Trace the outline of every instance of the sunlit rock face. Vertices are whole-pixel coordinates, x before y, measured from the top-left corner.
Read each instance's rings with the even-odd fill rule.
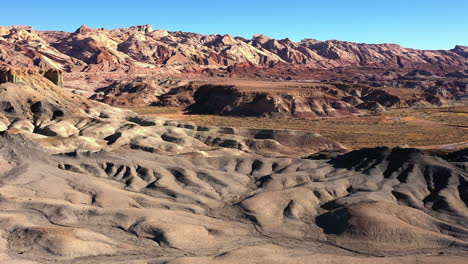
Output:
[[[39,76],[43,76],[54,84],[58,86],[63,86],[63,72],[58,69],[53,69],[31,68],[18,68],[6,66],[2,66],[4,67],[0,67],[0,83],[15,83],[20,82],[31,77]]]
[[[33,65],[72,71],[98,72],[103,71],[153,71],[157,65],[165,65],[177,67],[187,67],[197,65],[205,67],[225,67],[245,63],[251,64],[261,68],[274,66],[297,65],[323,69],[352,66],[399,68],[411,68],[432,65],[460,67],[466,66],[466,47],[460,45],[449,51],[430,51],[405,48],[395,44],[366,44],[334,40],[322,41],[307,38],[297,43],[287,39],[278,40],[259,34],[250,39],[225,35],[206,35],[184,32],[169,32],[165,30],[155,30],[150,24],[110,30],[104,29],[93,29],[83,25],[73,33],[54,31],[36,31],[30,27],[18,26],[0,28],[0,40],[2,44],[0,54],[4,56],[8,54],[10,58],[3,57],[2,61],[15,66]]]

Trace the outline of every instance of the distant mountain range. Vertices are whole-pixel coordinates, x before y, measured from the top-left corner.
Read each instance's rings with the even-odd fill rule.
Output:
[[[294,42],[288,39],[279,40],[258,34],[249,39],[227,35],[206,35],[182,32],[171,32],[164,30],[155,30],[149,25],[136,26],[111,30],[103,29],[92,29],[84,25],[72,33],[60,31],[37,31],[28,26],[16,26],[0,27],[0,65],[5,64],[17,67],[27,67],[58,68],[70,72],[189,72],[234,67],[252,67],[266,69],[294,67],[304,67],[316,69],[332,69],[338,67],[376,67],[412,69],[426,66],[437,67],[450,67],[462,70],[468,68],[468,46],[457,46],[451,50],[422,50],[405,48],[395,44],[365,44],[334,40],[322,41],[311,39]]]

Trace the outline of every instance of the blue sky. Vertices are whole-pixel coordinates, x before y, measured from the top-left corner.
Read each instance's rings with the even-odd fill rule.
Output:
[[[207,34],[228,34],[249,38],[257,32],[276,38],[290,38],[294,41],[299,41],[304,38],[313,38],[321,40],[333,39],[371,43],[397,43],[409,48],[432,49],[452,49],[456,44],[468,45],[468,0],[323,0],[319,1],[313,0],[176,0],[169,1],[155,0],[129,0],[125,1],[91,0],[3,0],[1,6],[0,25],[30,25],[39,30],[56,30],[73,31],[83,23],[93,27],[115,28],[141,24],[151,24],[155,27],[175,31],[186,31]]]

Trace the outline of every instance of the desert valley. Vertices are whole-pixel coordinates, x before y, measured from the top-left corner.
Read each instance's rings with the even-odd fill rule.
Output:
[[[334,40],[305,39],[299,42],[256,34],[250,39],[228,35],[211,35],[156,29],[149,25],[113,29],[93,28],[83,25],[73,32],[36,30],[28,26],[0,26],[0,263],[110,263],[181,264],[288,263],[468,263],[468,46],[457,45],[452,50],[423,50],[406,48],[396,44],[368,44]]]

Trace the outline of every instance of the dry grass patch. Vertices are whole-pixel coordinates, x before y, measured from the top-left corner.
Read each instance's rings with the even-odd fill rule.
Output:
[[[382,146],[396,146],[400,145],[423,146],[442,145],[468,141],[468,106],[463,105],[445,108],[434,108],[392,109],[380,115],[369,115],[338,118],[306,119],[282,118],[252,117],[221,116],[213,115],[193,115],[185,114],[181,108],[147,107],[140,107],[126,108],[143,115],[153,115],[189,121],[201,125],[227,127],[240,127],[266,129],[285,129],[298,130],[318,133],[332,140],[340,142],[351,148],[356,148]]]

